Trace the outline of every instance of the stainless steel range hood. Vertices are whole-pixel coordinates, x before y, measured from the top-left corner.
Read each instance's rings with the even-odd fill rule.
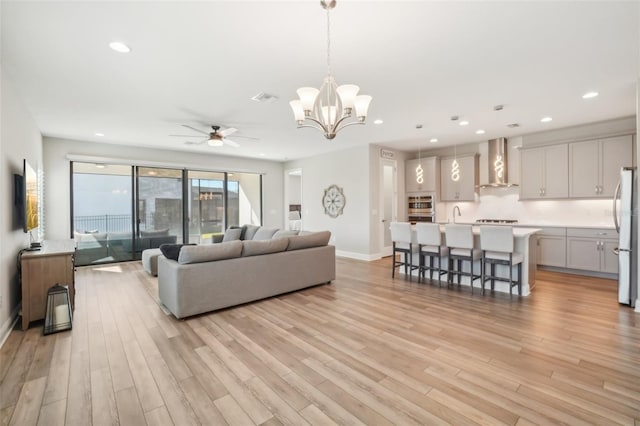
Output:
[[[507,138],[497,138],[488,141],[488,174],[489,182],[480,185],[481,188],[506,187],[517,186],[517,184],[508,183],[508,161]]]

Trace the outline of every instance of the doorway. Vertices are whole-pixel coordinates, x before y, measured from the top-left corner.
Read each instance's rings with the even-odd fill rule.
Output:
[[[391,222],[397,221],[397,161],[389,159],[381,159],[380,168],[380,186],[381,190],[380,203],[380,214],[381,218],[380,225],[380,251],[382,257],[391,256],[393,251],[391,235],[389,227]]]
[[[298,168],[285,171],[285,216],[284,220],[285,224],[285,229],[292,230],[302,230],[303,217],[302,213],[302,169]]]

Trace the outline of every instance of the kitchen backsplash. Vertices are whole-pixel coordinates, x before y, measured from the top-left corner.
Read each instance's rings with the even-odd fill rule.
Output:
[[[478,219],[517,219],[520,224],[529,224],[543,226],[568,226],[609,227],[613,226],[611,199],[594,200],[559,200],[537,201],[519,201],[518,187],[509,188],[493,188],[481,189],[478,202],[436,203],[436,221],[441,222],[451,221],[454,206],[459,206],[462,216],[456,218],[456,222],[473,222]]]

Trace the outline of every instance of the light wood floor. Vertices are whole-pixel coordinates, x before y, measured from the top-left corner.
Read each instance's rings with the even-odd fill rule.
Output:
[[[156,280],[147,276],[137,262],[106,266],[78,268],[76,305],[73,331],[42,337],[42,325],[34,325],[26,332],[14,330],[0,352],[0,424],[32,425],[139,425],[366,424],[370,425],[467,424],[640,424],[640,315],[616,303],[616,282],[540,271],[537,286],[529,298],[471,295],[469,291],[409,283],[401,277],[391,280],[389,259],[370,263],[339,259],[335,283],[181,321],[165,314],[156,303]]]

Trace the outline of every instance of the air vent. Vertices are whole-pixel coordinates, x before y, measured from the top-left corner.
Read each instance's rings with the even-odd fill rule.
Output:
[[[261,92],[251,98],[251,100],[258,102],[265,103],[272,103],[278,100],[278,96],[264,92]]]
[[[520,124],[518,123],[511,123],[506,125],[508,126],[506,127],[511,128],[516,128],[520,127]]]

